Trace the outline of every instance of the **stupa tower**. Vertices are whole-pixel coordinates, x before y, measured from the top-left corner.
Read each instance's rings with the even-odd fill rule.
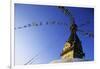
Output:
[[[60,55],[63,60],[71,60],[76,58],[80,59],[84,59],[82,58],[86,55],[83,53],[82,45],[80,39],[78,37],[76,31],[77,33],[77,25],[74,23],[72,23],[70,27],[70,29],[71,33],[69,38],[65,43],[64,47]]]

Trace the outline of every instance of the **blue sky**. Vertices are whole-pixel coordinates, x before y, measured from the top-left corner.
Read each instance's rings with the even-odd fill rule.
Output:
[[[30,64],[42,64],[49,63],[54,60],[61,59],[60,54],[64,46],[64,44],[67,40],[70,34],[69,25],[70,21],[68,16],[65,16],[63,12],[55,6],[46,6],[40,5],[22,4],[15,4],[15,27],[22,27],[22,26],[34,23],[40,24],[38,23],[42,22],[43,24],[42,26],[34,26],[26,28],[19,29],[15,30],[15,64],[24,64],[28,62],[28,61],[34,57],[35,57]],[[68,8],[74,17],[75,18],[75,22],[78,26],[84,23],[88,25],[83,26],[78,28],[87,32],[90,31],[90,32],[94,32],[94,10],[93,8],[89,8],[71,7],[65,7]],[[94,59],[94,39],[87,36],[85,36],[81,33],[77,32],[77,33],[79,37],[82,42],[83,52],[84,50],[85,55],[85,59],[92,60]],[[45,23],[48,21],[54,21],[62,23],[66,23],[68,25],[66,29],[65,29],[64,25],[45,25]],[[87,23],[91,23],[89,24],[87,24]],[[66,30],[66,34],[65,32]]]

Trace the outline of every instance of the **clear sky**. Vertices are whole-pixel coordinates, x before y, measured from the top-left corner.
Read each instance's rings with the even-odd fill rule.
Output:
[[[15,30],[15,64],[24,64],[28,62],[28,61],[34,57],[34,59],[29,63],[27,64],[40,64],[49,63],[54,60],[61,59],[60,54],[64,46],[64,44],[67,40],[70,34],[69,27],[69,25],[70,21],[68,16],[65,16],[63,12],[55,6],[45,6],[41,5],[21,4],[15,4],[15,27],[22,27],[22,26],[30,24],[35,23],[39,24],[41,21],[43,25],[39,26],[35,26],[19,29]],[[71,7],[65,7],[68,8],[74,17],[75,19],[76,24],[79,26],[84,23],[85,24],[87,25],[80,27],[78,28],[87,32],[90,31],[90,32],[94,32],[94,10],[93,8],[89,8]],[[85,59],[89,60],[93,60],[94,58],[94,38],[91,38],[87,36],[85,36],[81,33],[77,32],[77,33],[79,37],[82,42],[83,52],[84,50],[85,55]],[[67,24],[67,28],[66,29],[65,28],[64,25],[56,25],[58,24],[50,25],[45,25],[47,21],[54,21],[62,23],[66,23]],[[65,31],[66,30],[66,34],[65,36]],[[88,24],[89,23],[91,24]]]

